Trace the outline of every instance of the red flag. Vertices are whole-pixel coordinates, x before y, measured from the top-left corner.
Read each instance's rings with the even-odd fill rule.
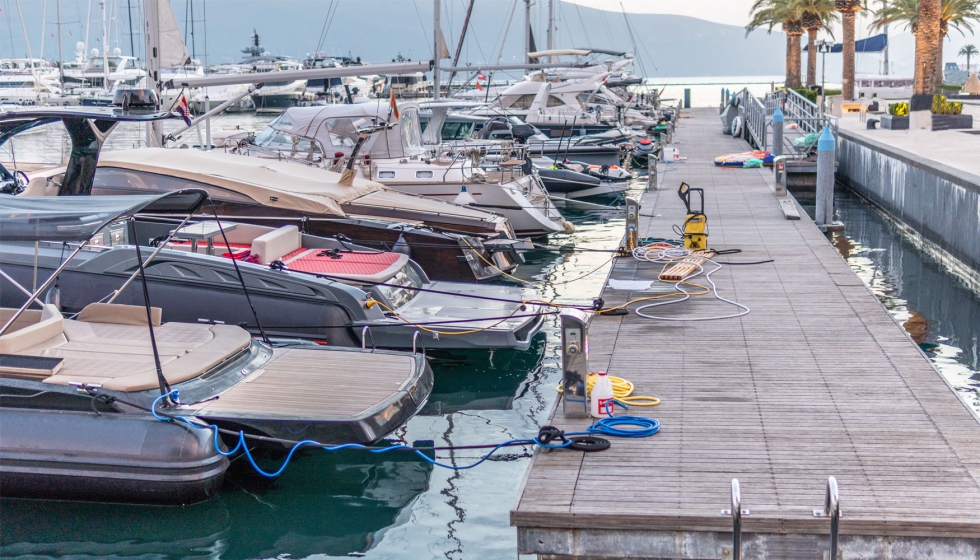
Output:
[[[487,79],[485,75],[481,72],[478,72],[477,77],[476,76],[477,81],[486,81]]]
[[[478,81],[474,83],[476,87],[479,91],[483,91],[483,87],[481,85],[479,81]]]
[[[191,114],[188,103],[185,96],[182,93],[181,97],[176,106],[175,109],[184,121],[187,126],[191,126],[193,124],[191,118],[190,119]]]
[[[396,120],[400,120],[400,113],[397,106],[394,90],[389,86],[390,94],[390,109],[394,116]]]

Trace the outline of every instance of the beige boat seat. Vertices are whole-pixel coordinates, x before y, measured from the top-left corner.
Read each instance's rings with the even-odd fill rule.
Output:
[[[251,254],[258,257],[260,264],[267,265],[297,250],[302,248],[302,235],[296,225],[289,225],[277,229],[255,238],[252,242]]]
[[[63,366],[56,374],[42,380],[46,383],[65,385],[75,382],[101,386],[106,389],[129,392],[149,390],[158,386],[155,364],[144,307],[113,304],[93,304],[83,309],[76,320],[63,320],[60,315],[41,321],[41,312],[32,313],[35,324],[29,324],[30,318],[25,319],[25,326],[0,337],[0,348],[5,353],[64,358]],[[159,324],[160,311],[157,307],[154,311],[154,333],[164,376],[171,385],[194,379],[247,347],[251,340],[248,332],[236,326],[176,323]]]
[[[61,173],[50,177],[44,175],[33,177],[25,188],[18,196],[57,196],[60,192],[61,185],[65,174]]]

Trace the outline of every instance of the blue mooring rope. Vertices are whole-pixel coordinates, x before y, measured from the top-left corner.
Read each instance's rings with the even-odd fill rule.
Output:
[[[227,457],[232,456],[240,450],[257,473],[263,477],[276,478],[284,472],[298,449],[305,446],[315,446],[327,451],[339,451],[345,449],[361,449],[378,454],[397,450],[410,451],[432,465],[456,471],[467,470],[475,467],[486,461],[501,448],[516,445],[536,445],[545,449],[561,449],[570,447],[573,442],[562,438],[559,444],[544,443],[537,438],[507,440],[497,445],[476,462],[462,466],[445,464],[427,456],[422,450],[404,445],[395,445],[385,448],[372,448],[361,444],[351,443],[329,446],[313,440],[303,440],[295,443],[278,469],[269,473],[257,465],[246,444],[244,431],[239,431],[239,438],[236,446],[228,451],[221,451],[218,427],[214,424],[200,425],[183,416],[162,416],[156,413],[158,402],[170,396],[173,403],[179,403],[179,391],[175,390],[155,398],[149,410],[156,419],[166,422],[178,420],[196,429],[211,430],[214,436],[214,444],[216,452]],[[659,432],[660,425],[657,420],[650,418],[627,416],[603,418],[589,426],[585,432],[564,433],[563,436],[583,436],[602,435],[625,438],[643,438],[652,436]],[[623,429],[619,426],[637,426],[632,429]]]

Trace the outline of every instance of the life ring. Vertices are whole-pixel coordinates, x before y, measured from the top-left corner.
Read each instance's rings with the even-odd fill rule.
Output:
[[[733,137],[740,137],[742,132],[742,121],[741,117],[734,117],[732,124],[732,129],[731,127]]]

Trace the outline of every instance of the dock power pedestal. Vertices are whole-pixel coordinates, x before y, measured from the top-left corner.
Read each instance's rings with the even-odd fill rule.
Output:
[[[775,194],[780,197],[788,195],[787,185],[788,187],[787,175],[788,175],[786,162],[792,158],[789,156],[776,156],[773,161],[773,168],[775,176]]]
[[[588,317],[584,312],[574,309],[566,309],[560,313],[562,343],[563,393],[563,411],[565,419],[580,419],[589,417],[586,383],[588,372]]]
[[[626,198],[626,230],[624,242],[624,253],[631,253],[638,246],[639,238],[639,217],[640,205],[637,199],[630,198]]]

